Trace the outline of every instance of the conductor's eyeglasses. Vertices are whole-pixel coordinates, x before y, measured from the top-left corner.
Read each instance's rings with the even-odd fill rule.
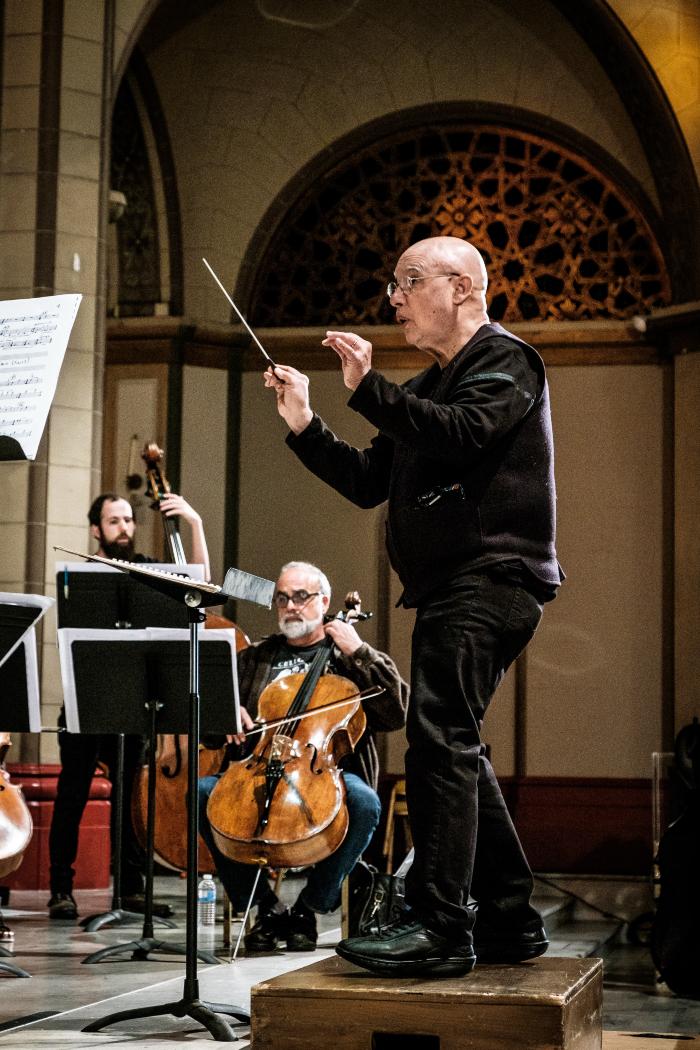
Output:
[[[289,603],[299,608],[303,608],[309,601],[318,596],[320,592],[314,592],[310,593],[302,589],[293,591],[290,595],[282,591],[277,591],[274,597],[274,602],[277,607],[281,609],[285,609]]]
[[[386,293],[388,298],[392,298],[397,291],[401,290],[404,295],[410,295],[414,285],[418,282],[439,277],[445,277],[460,276],[456,273],[447,273],[443,274],[438,274],[419,276],[407,276],[399,280],[392,281],[387,284]]]

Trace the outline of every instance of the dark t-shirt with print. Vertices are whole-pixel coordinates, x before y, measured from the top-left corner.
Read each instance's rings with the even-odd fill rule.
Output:
[[[325,647],[325,643],[321,641],[309,646],[291,646],[285,642],[279,646],[274,656],[271,667],[269,681],[273,681],[284,676],[297,673],[306,673],[319,650]],[[333,650],[324,673],[341,673],[335,664]]]

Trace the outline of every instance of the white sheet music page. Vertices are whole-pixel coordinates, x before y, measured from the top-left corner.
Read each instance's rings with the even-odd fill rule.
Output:
[[[82,296],[76,293],[0,302],[0,435],[14,438],[20,445],[27,459],[35,458],[51,405],[70,334]]]

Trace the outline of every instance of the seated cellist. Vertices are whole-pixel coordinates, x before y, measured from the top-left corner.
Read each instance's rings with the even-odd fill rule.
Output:
[[[319,568],[304,562],[289,562],[280,571],[274,598],[279,631],[238,653],[238,663],[243,729],[252,729],[260,694],[270,682],[284,675],[305,671],[328,635],[334,644],[329,670],[353,681],[360,690],[381,685],[384,693],[364,704],[368,726],[355,750],[342,761],[342,773],[346,788],[350,830],[337,850],[308,870],[306,885],[289,911],[280,901],[264,879],[258,880],[255,892],[258,919],[244,940],[247,952],[271,951],[283,944],[291,951],[315,950],[317,938],[316,915],[332,912],[339,906],[343,879],[350,873],[372,838],[380,817],[380,802],[376,792],[379,761],[373,732],[400,729],[405,723],[409,691],[392,659],[363,642],[352,624],[336,619],[324,624],[331,594],[328,579]],[[207,802],[219,779],[212,775],[199,780],[200,831],[210,849],[222,883],[236,911],[243,913],[256,880],[257,867],[230,860],[217,849],[207,816]]]

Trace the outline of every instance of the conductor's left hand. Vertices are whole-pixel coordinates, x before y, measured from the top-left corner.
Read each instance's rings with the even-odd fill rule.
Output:
[[[347,388],[354,391],[371,368],[372,358],[372,343],[351,332],[327,331],[326,338],[322,341],[322,345],[330,347],[335,350],[341,360],[344,382]]]

